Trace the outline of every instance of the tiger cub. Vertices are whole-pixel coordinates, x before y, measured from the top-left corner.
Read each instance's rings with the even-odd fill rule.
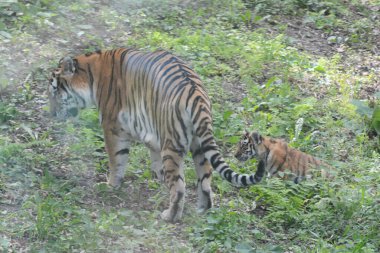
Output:
[[[331,174],[327,173],[323,168],[331,169],[331,166],[310,155],[293,148],[289,147],[287,143],[283,140],[265,137],[256,132],[251,132],[253,133],[246,132],[238,144],[235,156],[239,161],[244,161],[256,157],[258,160],[258,170],[266,170],[269,177],[276,175],[279,176],[280,172],[290,171],[290,176],[285,176],[285,178],[290,179],[297,183],[306,178],[311,177],[311,173],[314,168],[321,168],[321,173],[323,177],[332,177]]]
[[[211,176],[213,168],[225,179],[236,186],[246,186],[258,183],[264,175],[264,170],[251,175],[234,173],[225,162],[220,153],[213,134],[211,108],[211,102],[199,77],[190,67],[177,57],[166,51],[159,51],[147,53],[133,49],[120,48],[112,50],[98,51],[72,57],[65,57],[60,60],[57,68],[52,72],[48,88],[51,115],[61,119],[77,115],[79,110],[86,107],[94,106],[98,109],[108,155],[110,171],[108,179],[109,185],[116,187],[120,185],[128,157],[131,142],[136,141],[144,143],[149,149],[152,162],[152,169],[168,186],[170,193],[170,207],[160,215],[164,220],[175,221],[181,218],[183,210],[185,192],[184,159],[189,150],[192,154],[198,179],[197,189],[198,199],[198,209],[201,213],[212,206]]]

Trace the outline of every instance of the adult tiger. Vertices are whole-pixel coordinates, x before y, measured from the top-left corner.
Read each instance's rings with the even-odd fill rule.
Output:
[[[286,142],[282,140],[265,137],[256,132],[251,132],[253,133],[246,132],[238,144],[235,156],[239,161],[245,161],[257,157],[258,161],[258,171],[266,170],[270,178],[272,175],[279,175],[278,171],[283,173],[286,169],[290,171],[290,175],[285,177],[293,180],[295,183],[299,183],[303,179],[310,175],[311,175],[312,169],[317,168],[324,168],[331,169],[331,166],[310,155],[288,146]],[[323,177],[332,177],[332,175],[323,169],[322,169],[321,173]]]
[[[131,141],[139,141],[145,143],[150,150],[152,162],[152,168],[159,178],[163,178],[170,190],[170,207],[160,215],[164,220],[175,221],[181,218],[184,204],[185,184],[183,166],[184,157],[189,150],[192,152],[198,178],[197,192],[198,196],[198,210],[202,212],[212,207],[211,176],[213,168],[220,173],[222,177],[236,186],[247,186],[259,182],[263,176],[263,170],[251,175],[241,175],[232,171],[223,159],[213,136],[210,100],[197,74],[180,59],[165,51],[158,51],[151,53],[146,53],[132,49],[120,48],[115,50],[101,51],[72,57],[66,57],[60,60],[58,68],[53,71],[49,86],[49,97],[51,114],[59,118],[78,115],[78,109],[94,105],[98,108],[105,139],[106,150],[109,156],[110,173],[108,179],[110,185],[116,187],[120,185],[128,155]]]

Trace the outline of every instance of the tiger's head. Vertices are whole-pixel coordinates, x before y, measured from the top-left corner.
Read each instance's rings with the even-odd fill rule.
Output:
[[[261,158],[266,152],[266,149],[263,143],[264,136],[263,138],[259,133],[255,132],[250,133],[246,131],[244,135],[242,137],[237,146],[237,150],[234,155],[238,160],[242,162],[246,161],[255,157]]]
[[[60,60],[57,68],[52,71],[50,79],[49,78],[48,93],[51,116],[55,117],[61,120],[65,119],[69,117],[75,117],[78,115],[79,109],[86,106],[86,102],[81,96],[81,86],[87,81],[78,77],[78,61],[69,57],[65,57]]]

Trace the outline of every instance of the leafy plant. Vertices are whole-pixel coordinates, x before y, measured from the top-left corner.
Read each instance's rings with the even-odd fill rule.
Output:
[[[203,250],[206,252],[213,252],[223,250],[229,251],[234,250],[238,252],[245,252],[245,250],[252,251],[254,246],[249,238],[253,235],[244,234],[244,230],[252,225],[255,219],[254,217],[247,214],[240,214],[235,211],[224,209],[216,209],[209,211],[205,220],[202,220],[202,223],[198,223],[196,227],[194,227],[192,232],[194,244],[199,247],[203,247],[207,245]]]
[[[371,126],[372,126],[374,130],[375,129],[380,139],[380,106],[376,106],[373,111]]]
[[[16,117],[18,113],[18,112],[15,106],[13,105],[7,105],[2,102],[0,102],[0,124],[6,123],[8,121]]]

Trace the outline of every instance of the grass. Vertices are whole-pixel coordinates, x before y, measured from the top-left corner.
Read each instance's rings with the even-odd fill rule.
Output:
[[[369,51],[376,46],[376,34],[371,32],[379,22],[371,19],[376,13],[376,1],[370,1],[365,5],[358,1],[347,2],[338,0],[312,1],[203,1],[184,3],[168,1],[112,1],[106,6],[99,2],[78,1],[74,3],[68,1],[58,2],[46,0],[7,4],[0,12],[0,39],[5,46],[2,56],[0,81],[0,251],[9,252],[27,251],[32,252],[378,252],[380,248],[378,237],[380,216],[377,206],[380,200],[378,189],[380,156],[374,112],[378,106],[379,57]],[[168,225],[157,217],[167,204],[167,188],[151,178],[148,150],[139,144],[133,147],[122,187],[118,190],[110,190],[104,183],[108,166],[96,110],[82,111],[79,119],[56,123],[47,117],[46,77],[62,56],[118,46],[134,46],[145,50],[166,49],[183,58],[200,74],[212,101],[215,135],[226,159],[234,170],[249,173],[255,171],[256,162],[239,163],[230,157],[236,143],[244,129],[257,130],[263,134],[287,139],[292,146],[321,158],[335,167],[336,179],[329,181],[316,178],[298,185],[272,178],[248,189],[235,189],[215,175],[213,182],[215,207],[203,216],[196,213],[196,177],[190,156],[186,157],[187,201],[183,222]],[[301,34],[313,31],[325,39],[312,44],[304,37],[302,51],[294,42],[294,35],[290,29],[294,20],[303,24]],[[322,51],[327,49],[327,54],[315,54],[316,49]]]

